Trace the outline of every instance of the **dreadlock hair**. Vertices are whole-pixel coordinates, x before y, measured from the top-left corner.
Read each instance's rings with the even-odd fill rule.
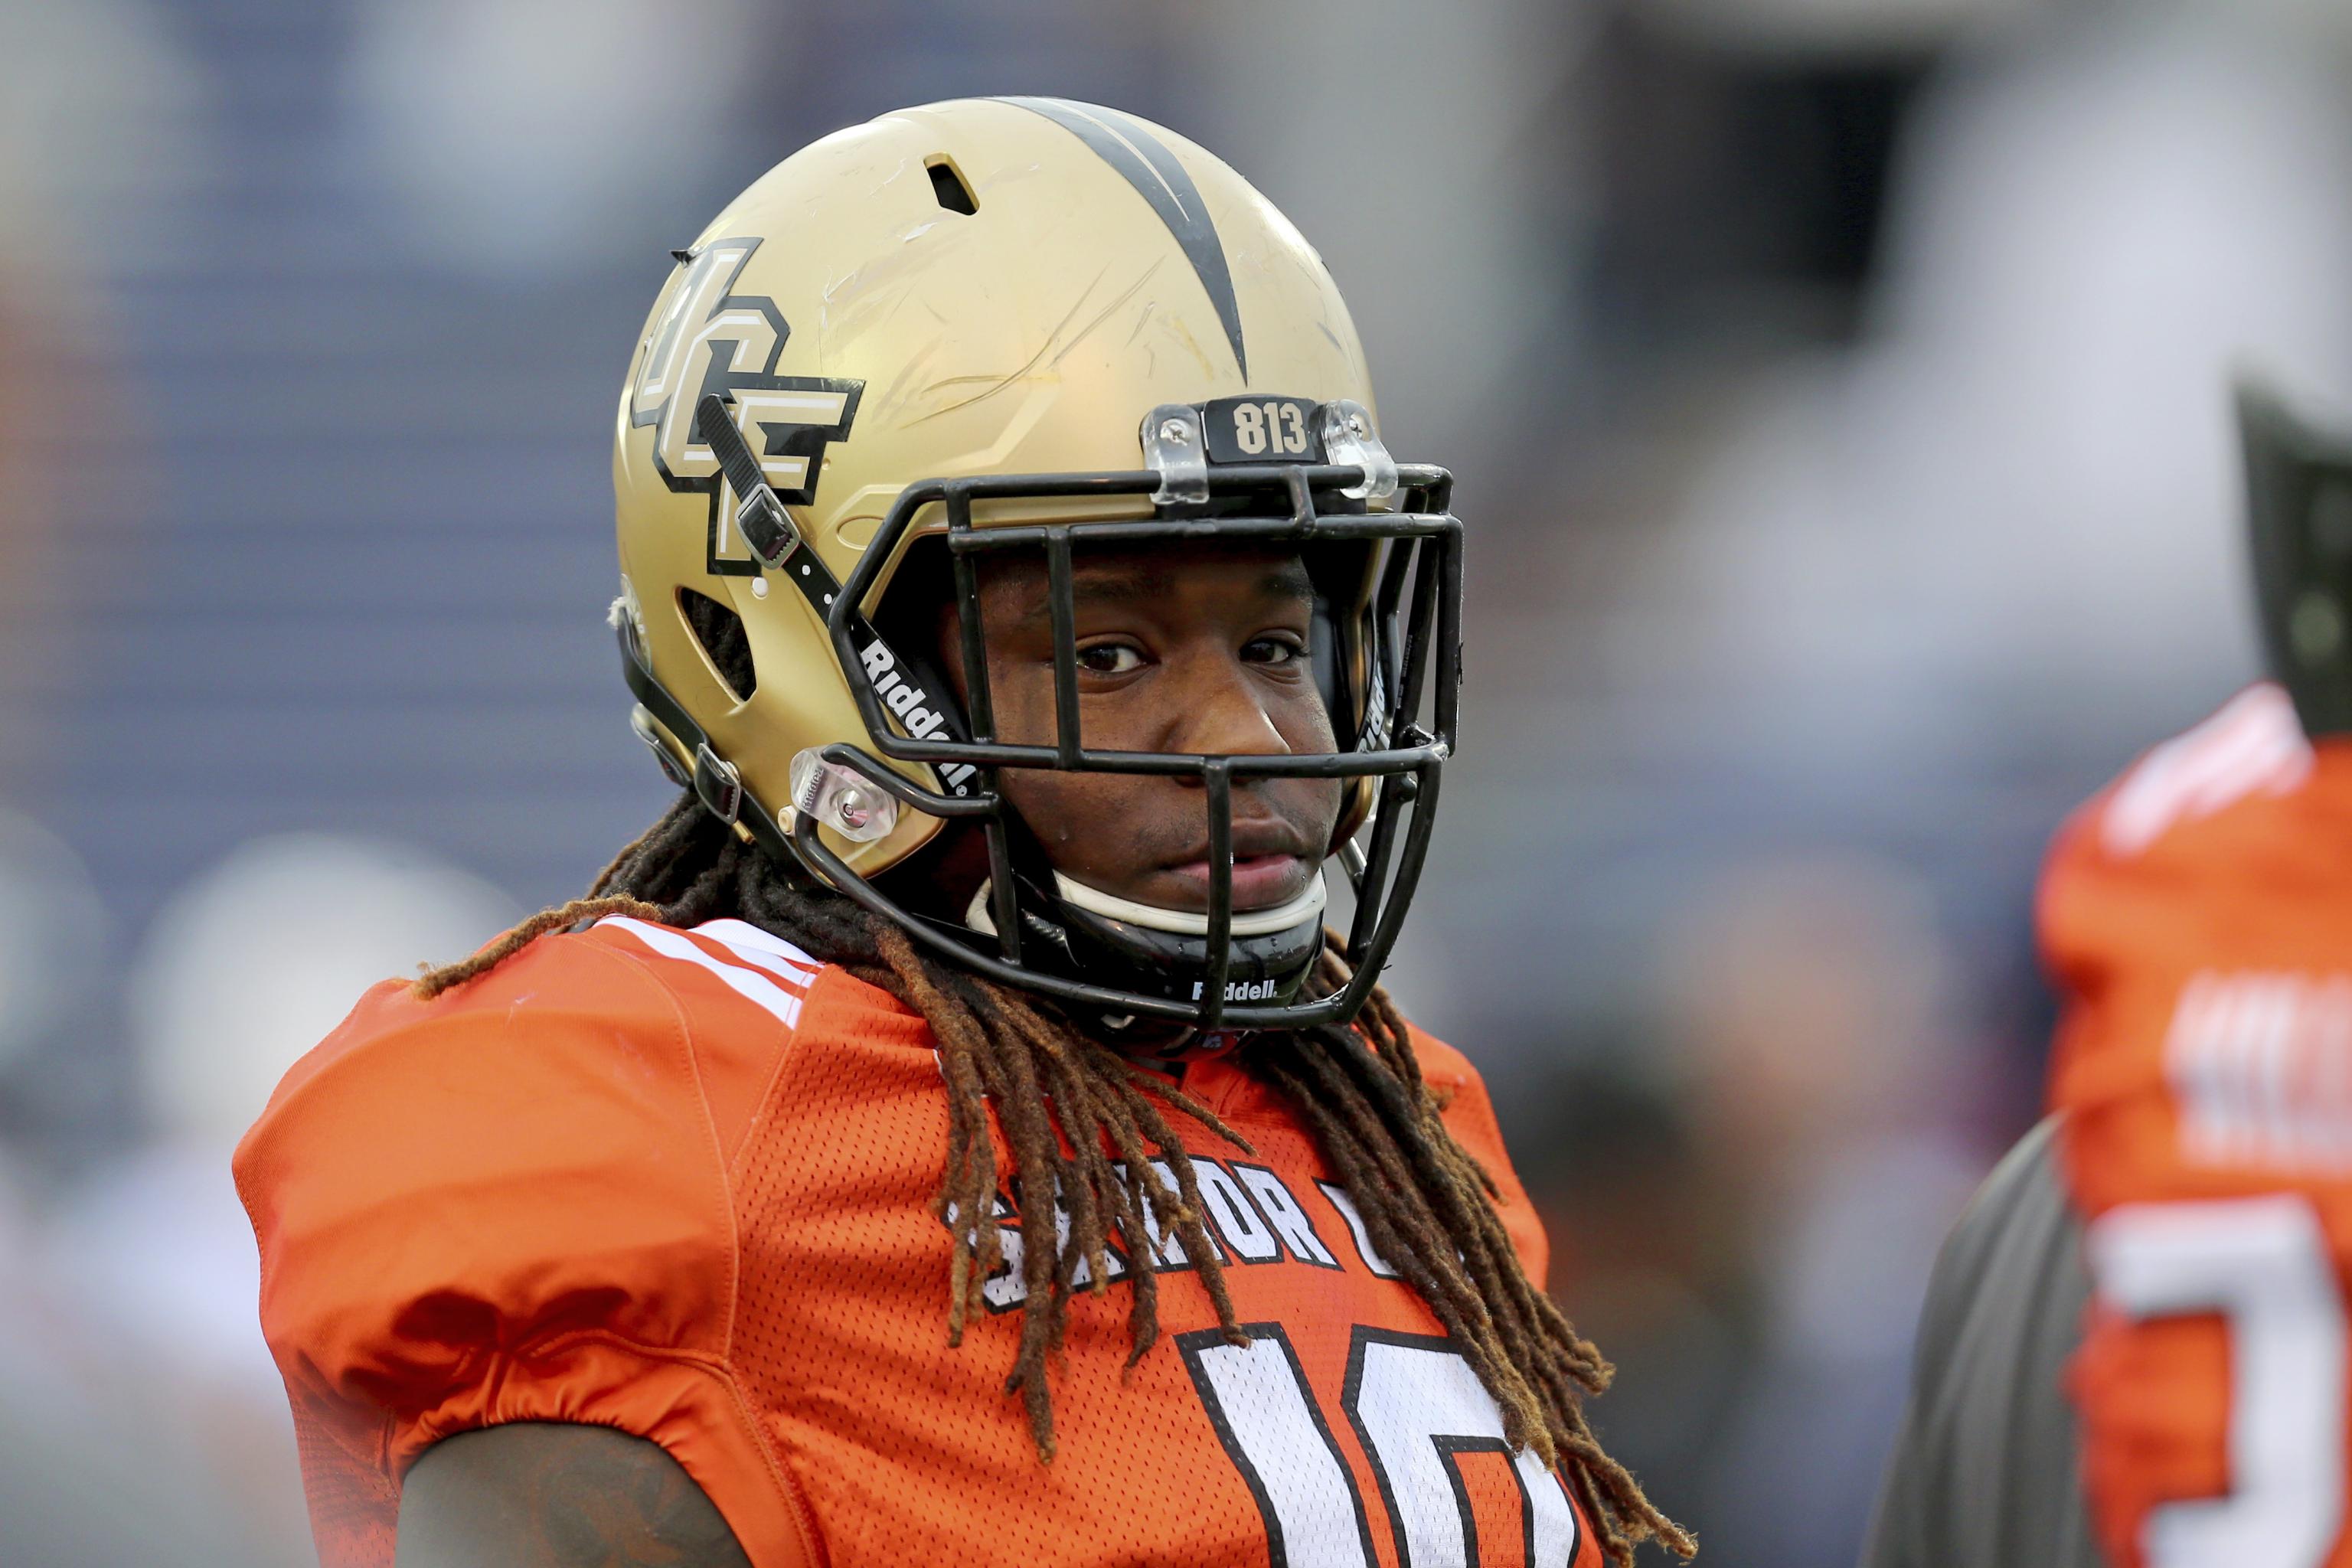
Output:
[[[1172,1235],[1195,1263],[1227,1340],[1245,1344],[1211,1241],[1192,1164],[1168,1116],[1177,1112],[1246,1152],[1250,1145],[1203,1105],[1013,990],[920,954],[900,929],[837,893],[794,878],[705,810],[690,790],[597,877],[588,896],[536,915],[467,960],[424,974],[414,989],[428,998],[485,973],[543,933],[617,912],[685,927],[731,915],[760,926],[892,994],[927,1019],[936,1039],[951,1113],[945,1171],[932,1210],[950,1232],[949,1338],[959,1345],[1003,1251],[992,1213],[1000,1173],[988,1119],[992,1100],[1013,1163],[1003,1175],[1029,1193],[1057,1193],[1070,1222],[1059,1247],[1027,1246],[1020,1343],[1005,1392],[1021,1396],[1041,1458],[1055,1451],[1047,1362],[1061,1348],[1078,1270],[1089,1268],[1091,1293],[1104,1292],[1114,1226],[1130,1256],[1129,1367],[1158,1340],[1158,1242]],[[1508,1443],[1535,1450],[1563,1473],[1616,1568],[1631,1568],[1635,1543],[1652,1538],[1684,1558],[1695,1552],[1694,1538],[1657,1510],[1628,1471],[1603,1452],[1582,1415],[1581,1397],[1606,1388],[1612,1368],[1526,1276],[1492,1203],[1496,1182],[1451,1136],[1423,1080],[1403,1017],[1378,988],[1355,1023],[1254,1037],[1237,1061],[1281,1094],[1310,1131],[1358,1207],[1371,1243],[1422,1295],[1500,1407]],[[1311,982],[1323,995],[1345,986],[1349,973],[1331,937]],[[1154,1173],[1154,1152],[1174,1181],[1172,1189]]]

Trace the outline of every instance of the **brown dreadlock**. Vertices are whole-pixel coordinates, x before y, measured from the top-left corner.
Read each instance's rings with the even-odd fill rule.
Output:
[[[1022,1395],[1041,1457],[1055,1451],[1046,1364],[1063,1341],[1074,1281],[1087,1264],[1095,1294],[1105,1289],[1114,1226],[1133,1256],[1129,1365],[1159,1337],[1155,1237],[1173,1235],[1197,1266],[1227,1338],[1245,1343],[1209,1239],[1192,1164],[1165,1114],[1173,1110],[1246,1152],[1249,1145],[1204,1106],[1009,989],[921,956],[901,931],[837,894],[797,881],[700,807],[690,791],[599,875],[588,897],[541,913],[467,960],[425,974],[415,989],[427,998],[485,972],[544,932],[617,912],[683,926],[730,916],[746,920],[887,991],[926,1017],[937,1040],[951,1111],[946,1170],[933,1209],[951,1232],[950,1338],[958,1343],[1003,1253],[991,1214],[1000,1178],[987,1118],[992,1100],[1014,1167],[1004,1174],[1034,1191],[1057,1192],[1070,1221],[1060,1248],[1026,1247],[1021,1343],[1006,1388]],[[1372,1244],[1423,1296],[1501,1408],[1507,1438],[1561,1468],[1615,1565],[1631,1565],[1634,1543],[1653,1537],[1686,1558],[1696,1544],[1600,1447],[1582,1415],[1581,1396],[1605,1388],[1612,1369],[1525,1274],[1491,1202],[1496,1183],[1451,1136],[1423,1079],[1403,1017],[1377,988],[1356,1025],[1257,1037],[1238,1059],[1293,1106],[1355,1202]],[[1314,981],[1327,994],[1345,984],[1348,972],[1335,951],[1326,951]],[[1154,1150],[1175,1182],[1173,1193],[1152,1173]]]

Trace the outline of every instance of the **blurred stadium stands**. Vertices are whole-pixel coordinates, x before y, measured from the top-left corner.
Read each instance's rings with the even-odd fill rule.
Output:
[[[0,0],[0,1317],[56,1353],[0,1357],[0,1483],[87,1471],[91,1498],[133,1459],[158,1498],[202,1497],[233,1561],[299,1561],[304,1540],[256,1344],[236,1345],[245,1274],[220,1141],[364,976],[455,955],[507,912],[570,894],[667,795],[630,738],[608,630],[610,403],[668,254],[758,171],[814,134],[905,101],[1030,90],[1112,101],[1185,131],[1254,177],[1322,250],[1357,309],[1396,449],[1454,465],[1474,533],[1467,740],[1395,981],[1418,1015],[1485,1066],[1560,1243],[1559,1293],[1625,1370],[1599,1425],[1728,1568],[1843,1562],[1858,1536],[1927,1255],[1978,1168],[2031,1113],[2045,1021],[2026,916],[2036,855],[2062,813],[2145,745],[2195,721],[2252,671],[2223,373],[2245,355],[2327,392],[2352,391],[2352,26],[2315,0],[2060,4],[2053,0],[1300,0],[1116,8],[1065,0]],[[62,1464],[28,1434],[134,1429],[104,1464]],[[182,1370],[165,1414],[127,1392],[163,1364]],[[119,1537],[41,1560],[123,1561]],[[225,1477],[222,1432],[259,1458]]]

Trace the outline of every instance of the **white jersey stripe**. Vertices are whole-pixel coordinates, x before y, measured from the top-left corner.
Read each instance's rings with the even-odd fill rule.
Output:
[[[2111,854],[2128,856],[2142,853],[2179,822],[2212,816],[2257,790],[2286,795],[2300,786],[2311,770],[2312,753],[2289,698],[2282,689],[2265,681],[2249,689],[2197,728],[2153,749],[2114,792],[2102,821],[2102,839]]]
[[[719,942],[742,960],[793,981],[803,989],[814,980],[823,963],[794,945],[741,920],[721,919],[693,927],[694,933]]]
[[[786,962],[759,950],[727,942],[721,939],[718,939],[730,953],[741,962],[774,975],[796,994],[804,995],[814,976],[812,972],[797,968]],[[698,927],[694,934],[709,937],[710,933]]]
[[[613,916],[597,921],[598,926],[609,925],[624,930],[663,956],[687,961],[709,971],[734,991],[774,1016],[788,1027],[796,1026],[802,1005],[801,998],[761,973],[717,960],[684,935],[627,917]]]

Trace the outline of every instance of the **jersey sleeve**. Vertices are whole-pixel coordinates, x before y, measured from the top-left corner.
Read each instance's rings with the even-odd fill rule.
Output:
[[[325,1568],[388,1568],[402,1474],[434,1441],[464,1429],[522,1421],[604,1424],[662,1444],[713,1498],[756,1563],[798,1559],[774,1545],[802,1531],[776,1459],[752,1424],[729,1368],[736,1263],[731,1205],[720,1145],[678,1006],[641,965],[583,937],[548,937],[481,979],[426,1004],[386,982],[290,1074],[238,1150],[235,1172],[262,1252],[261,1319],[295,1413],[315,1534]]]
[[[1495,1182],[1496,1208],[1528,1277],[1539,1289],[1548,1289],[1549,1253],[1547,1234],[1513,1167],[1483,1079],[1465,1055],[1415,1027],[1412,1037],[1427,1087],[1441,1107],[1441,1117],[1454,1138]]]

